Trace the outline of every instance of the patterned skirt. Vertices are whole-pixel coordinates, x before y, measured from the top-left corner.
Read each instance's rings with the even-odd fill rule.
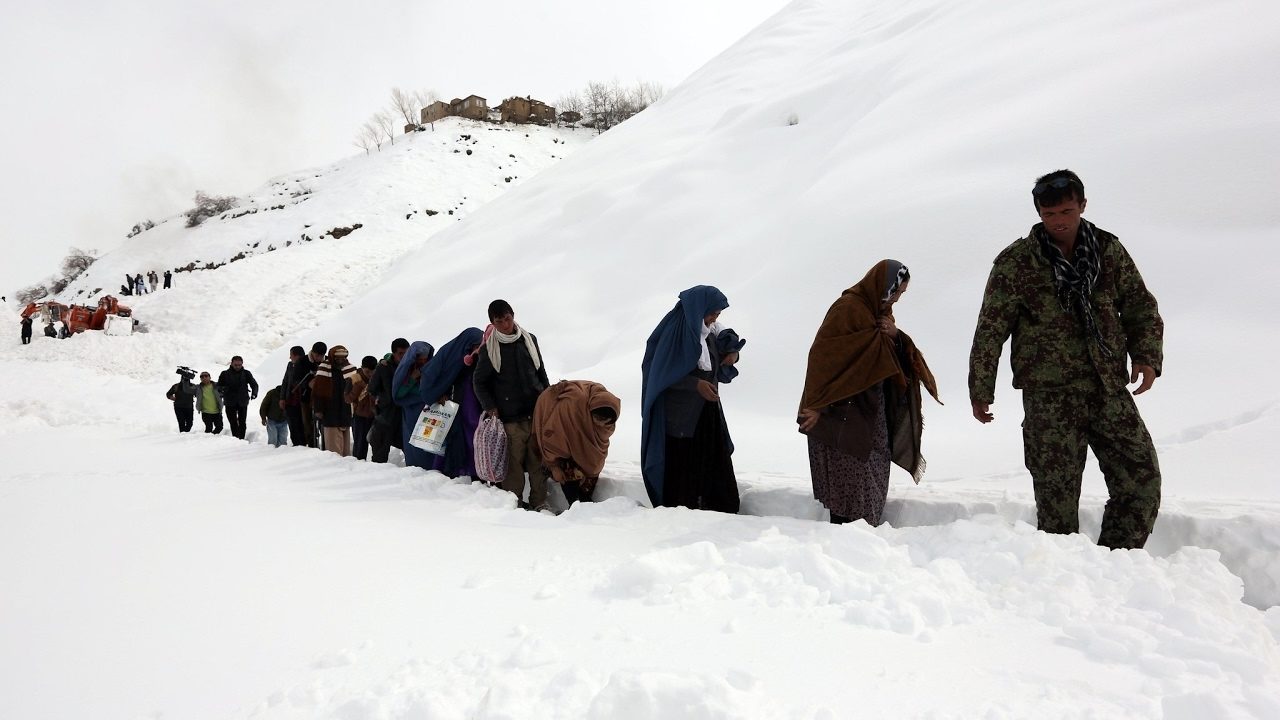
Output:
[[[811,437],[808,441],[811,475],[814,495],[831,513],[852,520],[862,519],[874,526],[880,524],[887,498],[891,457],[890,453],[882,387],[877,385],[867,391],[874,403],[877,419],[873,433],[870,454],[864,459],[859,459],[827,445]]]

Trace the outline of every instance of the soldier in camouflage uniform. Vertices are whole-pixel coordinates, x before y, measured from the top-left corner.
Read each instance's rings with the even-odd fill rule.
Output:
[[[1023,390],[1025,463],[1032,476],[1039,529],[1055,533],[1078,533],[1078,505],[1087,447],[1093,449],[1109,492],[1098,543],[1111,548],[1142,548],[1152,530],[1160,505],[1160,474],[1154,445],[1126,385],[1142,380],[1134,395],[1147,391],[1161,372],[1163,323],[1154,300],[1129,254],[1116,237],[1081,218],[1086,204],[1083,185],[1076,173],[1061,170],[1039,178],[1031,194],[1042,221],[997,256],[987,284],[971,350],[969,386],[974,417],[984,424],[991,422],[998,363],[1006,339],[1012,336],[1011,361],[1014,387]],[[1132,372],[1127,371],[1126,356],[1132,360]]]

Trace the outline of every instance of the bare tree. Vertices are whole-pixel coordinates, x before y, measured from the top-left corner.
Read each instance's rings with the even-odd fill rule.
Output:
[[[24,305],[40,301],[49,296],[49,289],[43,285],[37,284],[18,291],[15,296],[19,303]]]
[[[374,149],[378,149],[380,145],[379,141],[380,137],[380,133],[370,125],[367,121],[358,130],[355,138],[353,144],[365,151],[367,156]]]
[[[576,92],[570,92],[560,97],[556,103],[557,108],[562,111],[570,111],[582,114],[587,107],[581,95]]]
[[[394,140],[396,127],[396,117],[390,112],[384,110],[378,112],[372,117],[371,121],[379,136],[394,144]]]
[[[406,92],[397,87],[391,90],[390,110],[393,114],[397,114],[404,119],[405,125],[418,125],[420,118],[416,94]]]
[[[431,105],[440,100],[438,94],[433,89],[425,89],[415,92],[414,96],[420,108],[419,113],[423,109]],[[421,123],[421,113],[417,122]],[[434,122],[431,123],[432,130],[434,130]]]
[[[63,275],[68,282],[73,281],[82,274],[95,262],[96,258],[92,250],[87,251],[74,247],[70,247],[68,255],[62,260],[61,269]]]

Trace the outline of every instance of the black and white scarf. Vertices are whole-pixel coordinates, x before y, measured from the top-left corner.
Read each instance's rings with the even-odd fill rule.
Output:
[[[1101,270],[1101,261],[1098,241],[1092,224],[1082,219],[1079,228],[1072,260],[1068,260],[1049,236],[1043,225],[1038,226],[1036,234],[1042,251],[1053,269],[1055,286],[1058,298],[1064,310],[1075,313],[1085,326],[1086,333],[1095,340],[1104,356],[1110,358],[1114,354],[1105,341],[1097,325],[1092,306],[1091,296]]]

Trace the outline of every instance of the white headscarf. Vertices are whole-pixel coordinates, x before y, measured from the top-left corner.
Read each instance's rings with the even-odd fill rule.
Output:
[[[518,341],[522,336],[535,368],[539,369],[541,365],[540,355],[530,334],[526,333],[520,325],[516,324],[514,333],[509,335],[503,334],[495,328],[485,343],[485,348],[489,358],[496,372],[501,372],[502,363],[501,359],[500,344],[509,344]]]

